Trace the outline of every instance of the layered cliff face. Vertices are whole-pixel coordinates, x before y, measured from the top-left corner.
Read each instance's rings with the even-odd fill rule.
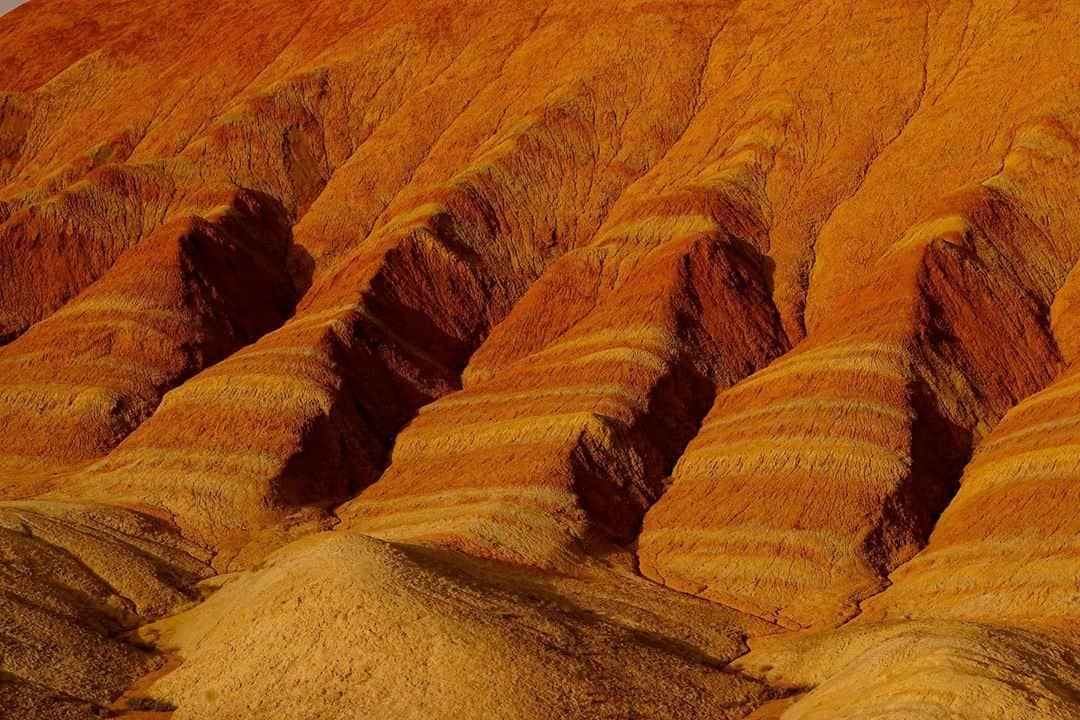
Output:
[[[34,0],[0,19],[0,580],[3,592],[0,716],[77,717],[97,713],[161,661],[144,644],[174,652],[181,668],[134,690],[192,717],[431,717],[1070,717],[1080,712],[1075,662],[1080,572],[1076,421],[1080,239],[1080,12],[1074,3],[971,0],[884,3],[467,1],[150,3]]]
[[[293,308],[294,289],[285,264],[290,230],[283,212],[270,200],[242,191],[206,217],[179,218],[161,226],[123,256],[96,282],[63,307],[0,350],[0,384],[3,395],[0,417],[8,431],[0,442],[5,480],[2,495],[45,491],[64,470],[101,456],[154,412],[164,392],[282,323]]]

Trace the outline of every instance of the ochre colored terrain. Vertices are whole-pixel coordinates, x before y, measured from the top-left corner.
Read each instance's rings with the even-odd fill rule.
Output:
[[[829,718],[1080,718],[1080,84],[1080,4],[1066,0],[779,1],[775,0],[255,0],[32,0],[0,18],[0,718]]]

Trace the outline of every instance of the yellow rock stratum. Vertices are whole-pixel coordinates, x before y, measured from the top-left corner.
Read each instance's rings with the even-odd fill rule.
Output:
[[[416,718],[1080,719],[1080,4],[1072,0],[378,0],[30,0],[0,18],[0,720]]]

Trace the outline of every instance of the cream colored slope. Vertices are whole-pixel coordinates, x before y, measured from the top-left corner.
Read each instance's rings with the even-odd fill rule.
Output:
[[[191,599],[182,589],[207,574],[204,555],[172,533],[164,522],[126,510],[83,504],[28,501],[0,504],[0,718],[24,718],[87,717],[88,708],[105,703],[159,663],[159,659],[120,640],[118,635]]]
[[[516,572],[500,566],[389,544],[354,533],[335,532],[306,537],[272,554],[260,568],[238,576],[196,609],[153,626],[164,642],[178,645],[184,664],[150,688],[151,695],[177,704],[176,720],[199,718],[231,719],[348,718],[437,720],[441,718],[740,718],[769,693],[764,686],[720,669],[739,651],[741,633],[768,627],[726,610],[669,595],[630,577],[592,577],[588,583]]]
[[[735,663],[735,667],[781,686],[815,688],[780,715],[784,720],[1068,720],[1080,715],[1080,671],[1076,649],[1021,630],[1004,630],[976,624],[926,621],[860,626],[805,636],[761,639],[752,643],[754,651]]]

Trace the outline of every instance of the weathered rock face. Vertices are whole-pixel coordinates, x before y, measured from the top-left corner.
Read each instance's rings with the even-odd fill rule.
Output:
[[[294,291],[286,267],[289,229],[283,212],[269,200],[243,191],[209,217],[171,220],[124,254],[102,278],[61,309],[0,350],[0,419],[7,431],[0,440],[0,468],[5,471],[0,497],[44,491],[60,471],[103,456],[134,428],[153,413],[163,393],[281,323],[292,313]]]
[[[97,711],[156,661],[118,635],[197,597],[190,586],[213,569],[240,573],[211,601],[161,626],[187,662],[158,686],[182,717],[331,717],[361,708],[374,717],[492,716],[511,706],[523,717],[741,717],[780,693],[783,717],[881,717],[912,712],[1011,717],[1075,715],[1074,629],[1080,621],[1080,470],[1076,442],[1080,290],[1080,5],[1064,1],[928,0],[913,3],[504,0],[69,2],[34,0],[0,19],[0,474],[1,716],[68,717]],[[719,672],[752,638],[743,673]]]
[[[868,626],[860,623],[828,633],[759,640],[750,654],[738,660],[734,667],[767,678],[776,685],[812,690],[792,703],[782,715],[783,719],[895,717],[915,718],[1004,719],[1069,718],[1076,716],[1076,694],[1080,684],[1075,658],[1075,647],[1029,632],[974,624],[943,621],[909,621]]]
[[[749,678],[717,671],[739,648],[738,641],[709,629],[726,626],[730,631],[750,619],[722,609],[675,603],[674,613],[697,618],[689,644],[657,640],[667,628],[657,625],[658,590],[639,579],[625,578],[605,592],[588,583],[552,581],[547,577],[391,545],[353,533],[335,532],[304,538],[270,556],[260,569],[237,577],[198,608],[152,628],[182,651],[186,663],[154,688],[157,694],[179,706],[177,717],[231,718],[292,716],[298,707],[316,717],[429,718],[476,717],[542,718],[651,717],[692,718],[736,718],[746,713],[763,693],[764,686]],[[689,649],[702,647],[708,664]],[[608,652],[613,645],[622,648],[620,656]]]
[[[207,553],[176,535],[163,520],[117,508],[86,504],[30,501],[0,504],[0,697],[0,717],[87,717],[160,662],[156,657],[123,641],[118,635],[181,605],[195,596],[184,589],[208,573]]]
[[[1076,591],[1076,570],[1080,538],[1080,512],[1076,511],[1079,486],[1071,479],[1076,470],[1075,429],[1080,408],[1076,405],[1080,376],[1070,363],[1070,368],[1049,386],[1018,403],[984,439],[963,474],[959,490],[937,522],[927,548],[893,574],[893,586],[864,605],[866,619],[883,616],[953,618],[1043,629],[1052,634],[1072,632],[1080,609],[1080,595]],[[1060,292],[1055,307],[1055,327],[1075,328],[1076,308],[1069,299],[1077,289],[1074,275]],[[1062,344],[1071,362],[1075,357],[1067,336]]]
[[[784,334],[768,300],[758,255],[732,238],[713,231],[681,236],[637,257],[602,248],[599,263],[625,273],[591,312],[547,348],[507,366],[494,377],[431,404],[397,438],[391,464],[377,483],[337,512],[349,527],[395,539],[426,539],[504,560],[558,567],[573,562],[593,527],[620,543],[633,539],[645,510],[663,492],[662,480],[695,429],[717,384],[726,384],[780,352],[785,344]]]
[[[958,214],[932,218],[917,225],[868,273],[863,285],[836,301],[848,310],[779,360],[722,395],[675,470],[672,488],[648,515],[638,551],[645,575],[792,626],[832,623],[856,613],[858,600],[881,589],[885,574],[918,551],[952,493],[972,447],[1014,402],[1046,385],[1061,364],[1046,320],[1052,293],[1039,287],[1045,279],[1063,279],[1078,249],[1033,223],[1018,195],[999,189],[1015,181],[1000,175],[945,202]],[[793,486],[806,491],[790,498]]]

